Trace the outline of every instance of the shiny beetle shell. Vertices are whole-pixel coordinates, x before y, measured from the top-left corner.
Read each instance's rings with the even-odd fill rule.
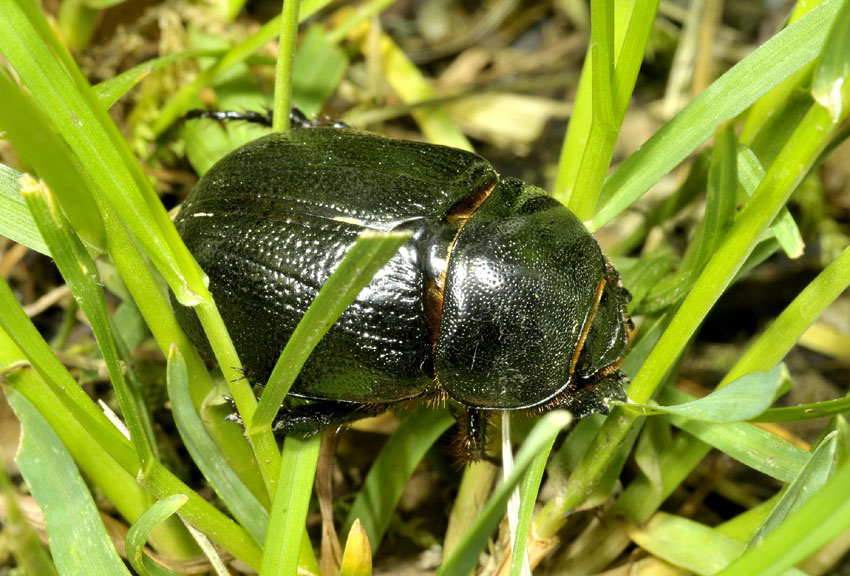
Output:
[[[500,179],[488,162],[475,154],[442,146],[403,141],[339,127],[308,127],[262,137],[230,153],[206,172],[176,217],[179,232],[210,279],[210,288],[248,375],[260,383],[267,379],[284,345],[319,290],[363,229],[412,231],[412,237],[379,272],[315,348],[289,394],[316,406],[311,415],[288,428],[308,433],[339,421],[379,412],[401,402],[446,398],[472,409],[548,409],[563,406],[579,416],[605,410],[605,399],[621,394],[616,370],[627,348],[626,291],[593,237],[570,211],[539,188],[512,178]],[[177,306],[178,318],[192,340],[202,349],[210,350],[193,311]],[[323,403],[333,407],[334,417],[321,413]]]

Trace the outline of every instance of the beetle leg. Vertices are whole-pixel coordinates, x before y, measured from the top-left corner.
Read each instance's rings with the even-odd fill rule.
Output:
[[[609,410],[609,404],[612,400],[625,401],[624,384],[628,384],[628,378],[618,370],[614,369],[609,373],[598,373],[590,380],[582,382],[579,389],[569,388],[546,403],[529,409],[529,414],[536,416],[557,409],[568,410],[576,421],[596,413],[607,414]]]
[[[305,436],[311,436],[322,430],[330,428],[337,428],[356,420],[376,415],[386,410],[386,406],[375,404],[365,404],[346,402],[323,401],[289,407],[283,405],[272,423],[272,430],[277,437],[292,433]]]
[[[487,455],[485,454],[487,440],[486,435],[488,420],[485,410],[470,407],[466,409],[466,413],[458,416],[458,420],[460,431],[457,440],[456,451],[458,456],[461,461],[477,461],[482,459]]]
[[[188,111],[181,120],[204,119],[211,119],[223,123],[227,121],[242,121],[261,125],[270,128],[273,124],[273,112],[270,108],[263,112],[259,112],[247,110],[242,112],[234,111],[204,110],[197,109]],[[298,128],[305,128],[328,125],[336,127],[347,127],[344,123],[331,120],[325,116],[312,120],[297,108],[292,108],[289,115],[291,126]]]

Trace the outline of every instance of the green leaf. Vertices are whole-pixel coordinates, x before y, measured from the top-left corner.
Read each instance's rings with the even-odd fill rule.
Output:
[[[843,8],[832,25],[818,64],[815,70],[811,89],[812,95],[817,102],[829,110],[834,123],[838,123],[849,114],[847,108],[850,104],[850,4],[844,2]]]
[[[141,413],[145,403],[135,396],[126,382],[111,328],[101,281],[95,263],[56,206],[51,195],[43,186],[28,177],[29,183],[22,186],[22,192],[33,217],[50,249],[56,264],[90,323],[99,347],[109,370],[109,375],[136,451],[144,472],[152,457],[150,443],[155,440],[148,437]]]
[[[349,250],[343,260],[323,286],[294,331],[273,370],[252,420],[245,428],[249,435],[258,428],[270,425],[277,414],[285,396],[312,351],[319,341],[372,278],[395,254],[399,248],[410,237],[409,233],[383,233],[367,230],[360,234],[357,241]]]
[[[322,435],[317,434],[309,438],[302,438],[292,435],[285,437],[279,479],[270,518],[270,524],[263,556],[261,574],[296,574],[300,556],[294,552],[310,542],[305,527],[305,523],[315,475]]]
[[[526,552],[528,537],[530,531],[537,498],[546,466],[555,438],[553,437],[550,443],[544,446],[534,459],[524,475],[520,484],[520,505],[515,536],[515,542],[511,552],[511,576],[521,576]]]
[[[310,118],[319,114],[330,96],[335,92],[344,75],[349,63],[346,54],[335,44],[329,41],[322,27],[318,25],[311,25],[304,34],[295,57],[293,72],[293,99],[297,107]]]
[[[677,416],[670,416],[672,423],[742,463],[767,475],[785,482],[792,482],[809,460],[808,452],[761,428],[746,422],[720,423],[701,422]],[[673,403],[691,397],[684,393],[668,387],[661,392],[662,401]]]
[[[602,204],[591,222],[590,229],[596,230],[615,217],[676,166],[712,135],[717,125],[737,116],[785,78],[816,58],[823,48],[829,28],[841,6],[841,2],[834,1],[823,4],[770,39],[714,82],[616,169],[605,182],[602,193]]]
[[[802,468],[797,476],[787,487],[778,501],[750,540],[749,547],[759,546],[766,536],[780,525],[788,515],[794,512],[823,487],[833,467],[833,460],[836,450],[838,437],[837,432],[832,432],[824,438],[812,453],[806,465]]]
[[[725,386],[700,399],[672,406],[661,406],[627,403],[619,404],[626,410],[641,415],[662,414],[672,414],[699,421],[721,423],[744,421],[754,418],[766,410],[773,402],[781,385],[790,377],[783,363],[767,372],[754,372],[741,377]]]
[[[22,174],[4,165],[0,164],[0,234],[39,253],[49,256],[49,251],[29,212],[21,195],[18,180]]]
[[[804,243],[798,227],[788,209],[784,207],[775,221],[771,224],[771,228],[777,240],[789,258],[796,258],[802,255],[804,247]],[[755,153],[747,146],[739,143],[737,160],[740,183],[748,196],[752,196],[766,173]]]
[[[34,407],[14,389],[6,388],[7,397],[23,427],[21,442],[16,461],[32,493],[44,513],[48,536],[54,561],[60,574],[79,574],[113,576],[129,574],[111,542],[89,491],[76,466],[60,440]]]
[[[570,414],[562,411],[555,411],[547,414],[536,424],[526,439],[516,457],[514,467],[507,479],[496,488],[488,502],[452,554],[437,571],[438,576],[465,574],[472,570],[477,563],[481,551],[502,517],[510,495],[537,454],[546,447],[571,420]]]
[[[236,519],[253,537],[259,544],[264,541],[268,526],[269,516],[266,510],[229,466],[208,434],[195,410],[189,391],[185,361],[177,347],[173,346],[168,359],[168,393],[178,431],[193,460],[212,487]]]
[[[699,271],[721,243],[725,233],[731,225],[736,213],[737,187],[738,180],[736,160],[736,144],[734,126],[730,124],[717,131],[709,169],[707,194],[705,215],[701,225],[700,243],[694,270]]]
[[[125,539],[125,547],[128,560],[134,569],[142,576],[176,576],[176,573],[161,566],[144,553],[144,547],[152,531],[180,509],[188,499],[186,495],[176,494],[156,502],[130,527]]]
[[[628,530],[630,537],[642,548],[651,554],[675,565],[701,576],[709,576],[715,574],[738,556],[745,547],[744,543],[724,535],[714,529],[689,519],[665,513],[658,513],[644,528]],[[801,571],[794,569],[784,572],[788,576],[804,576]],[[754,572],[750,576],[757,574],[762,574]]]
[[[25,575],[52,576],[57,576],[56,569],[46,549],[35,530],[29,523],[22,513],[18,500],[18,493],[4,469],[0,468],[0,489],[5,500],[6,509],[4,523],[4,532],[8,541],[10,550],[14,555],[18,568],[23,570]]]
[[[421,405],[406,415],[399,427],[390,438],[371,467],[342,528],[343,533],[347,533],[359,518],[374,552],[378,549],[407,482],[426,453],[441,435],[454,423],[454,419],[447,410],[437,410]]]
[[[112,120],[101,106],[93,91],[64,47],[56,39],[44,18],[35,5],[24,0],[16,0],[5,4],[0,14],[0,49],[51,123],[45,130],[61,134],[63,145],[60,151],[70,165],[79,167],[102,216],[111,209],[115,210],[133,234],[181,302],[188,305],[209,299],[202,273],[178,235],[155,191]],[[63,206],[71,207],[79,199],[66,196],[62,179],[45,178],[49,186],[63,200]]]
[[[787,517],[785,521],[766,537],[759,546],[750,548],[717,576],[773,576],[781,574],[831,541],[844,531],[850,529],[850,498],[847,498],[847,486],[850,486],[850,465],[844,463],[830,478],[824,487],[797,510]]]
[[[135,66],[92,87],[101,103],[107,109],[111,108],[114,104],[137,84],[153,72],[182,59],[197,58],[208,56],[220,55],[223,50],[190,50],[151,59]]]
[[[0,91],[3,95],[4,103],[0,110],[0,129],[40,178],[48,182],[61,182],[63,198],[70,199],[62,205],[66,216],[72,223],[76,231],[90,246],[94,246],[99,252],[106,249],[105,229],[96,204],[85,181],[82,171],[60,136],[56,133],[46,116],[33,100],[11,78],[3,68],[0,72]],[[9,195],[14,194],[22,201],[17,185],[14,191],[9,188]]]

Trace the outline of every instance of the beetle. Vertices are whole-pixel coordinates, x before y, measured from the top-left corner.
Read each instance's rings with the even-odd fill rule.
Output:
[[[461,453],[472,460],[482,457],[486,443],[486,416],[492,410],[524,410],[536,413],[563,407],[578,417],[606,411],[609,399],[623,397],[619,366],[625,354],[631,322],[624,307],[629,299],[616,271],[580,220],[542,189],[513,178],[500,178],[488,162],[476,154],[444,146],[394,139],[338,125],[325,126],[303,121],[290,131],[262,136],[225,156],[203,175],[176,217],[176,228],[210,280],[210,288],[248,376],[263,383],[269,376],[284,345],[319,290],[363,229],[409,231],[412,235],[318,343],[289,393],[301,403],[286,402],[273,424],[276,434],[309,434],[414,402],[450,403],[459,414]],[[194,312],[175,303],[178,320],[197,347],[210,354],[208,342]]]

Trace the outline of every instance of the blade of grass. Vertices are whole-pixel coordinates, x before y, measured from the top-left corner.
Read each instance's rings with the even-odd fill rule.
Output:
[[[55,263],[89,321],[101,352],[107,365],[114,390],[129,430],[131,439],[142,466],[141,474],[145,473],[153,456],[145,429],[137,409],[139,404],[134,398],[124,378],[123,371],[111,330],[101,281],[94,262],[57,208],[50,193],[30,177],[26,175],[22,180],[22,193],[41,233],[51,250]]]
[[[528,557],[527,546],[536,502],[542,479],[555,438],[550,443],[542,447],[541,451],[537,454],[522,478],[519,489],[520,493],[520,503],[515,540],[511,552],[511,563],[510,572],[511,576],[521,576]]]
[[[592,120],[576,177],[568,188],[555,187],[557,192],[564,190],[564,194],[569,194],[569,207],[581,220],[588,220],[593,216],[612,157],[617,139],[635,83],[659,2],[655,0],[639,0],[634,4],[622,42],[623,49],[615,54],[617,11],[626,11],[621,2],[614,3],[596,2],[591,4],[591,40],[590,55],[592,87]]]
[[[297,37],[299,18],[300,0],[286,0],[283,4],[280,26],[278,55],[275,81],[273,127],[274,131],[288,131],[290,123],[289,115],[292,108],[292,73],[295,57],[295,46]]]
[[[185,504],[188,499],[185,495],[177,494],[156,502],[130,527],[125,539],[125,547],[127,558],[133,568],[142,576],[177,576],[174,572],[159,565],[144,553],[144,547],[152,531],[174,514]]]
[[[48,420],[70,449],[77,449],[74,456],[91,478],[102,478],[96,482],[106,491],[114,488],[119,492],[106,494],[110,500],[121,506],[134,506],[123,513],[133,521],[150,505],[150,500],[134,481],[140,465],[128,440],[121,435],[78,385],[54,356],[15,300],[6,283],[0,278],[0,336],[0,367],[7,367],[27,359],[39,374],[24,371],[7,377]],[[181,492],[191,497],[184,510],[184,517],[206,533],[214,535],[215,540],[231,553],[252,566],[259,566],[260,549],[247,533],[196,494],[156,462],[146,479],[146,485],[158,498]],[[126,472],[129,483],[123,484]],[[200,374],[209,376],[204,369]],[[15,335],[14,342],[9,335]]]
[[[757,547],[769,533],[776,529],[783,521],[823,487],[832,469],[837,445],[837,432],[832,432],[824,438],[811,454],[806,465],[802,468],[797,476],[787,487],[768,515],[750,540],[748,547]]]
[[[268,428],[277,414],[284,398],[313,349],[321,338],[373,277],[396,253],[401,246],[409,237],[410,233],[383,233],[367,230],[360,234],[357,241],[349,250],[341,263],[325,283],[288,341],[269,379],[253,418],[246,424],[246,432],[249,437],[262,428]]]
[[[752,420],[756,422],[771,422],[778,423],[802,421],[840,415],[845,413],[850,412],[850,397],[836,399],[827,401],[769,409],[757,417]]]
[[[94,198],[103,213],[103,201],[113,204],[180,300],[188,305],[206,297],[203,275],[177,234],[154,190],[132,155],[114,123],[100,106],[90,87],[86,84],[73,61],[60,60],[40,34],[52,36],[41,13],[26,1],[9,2],[0,15],[0,49],[13,66],[89,176],[87,183],[93,187]],[[57,193],[62,187],[57,183],[47,182]],[[67,199],[62,205],[71,203],[73,199]]]
[[[774,235],[788,257],[793,259],[802,255],[804,246],[801,234],[788,209],[784,207],[775,221],[771,225]],[[759,160],[751,149],[741,144],[738,151],[737,158],[738,168],[740,175],[740,183],[748,196],[752,196],[766,173]]]
[[[598,229],[624,210],[662,177],[668,173],[699,146],[709,138],[718,124],[734,118],[789,75],[815,59],[823,48],[829,28],[841,5],[837,0],[823,4],[770,39],[714,82],[615,170],[603,185],[601,205],[590,223],[590,230]]]
[[[614,110],[624,113],[631,95],[651,28],[658,2],[620,1],[614,3],[614,40],[613,47],[616,64],[614,75],[615,97]],[[566,205],[570,205],[572,192],[578,181],[578,174],[585,152],[590,149],[588,142],[591,130],[593,101],[592,84],[593,50],[590,46],[583,66],[573,110],[559,160],[559,168],[553,195]]]
[[[830,112],[833,123],[838,124],[847,116],[846,108],[850,103],[850,58],[850,10],[845,5],[832,25],[827,42],[814,73],[811,90],[813,99]]]
[[[642,548],[653,555],[701,576],[710,576],[715,574],[740,554],[745,546],[743,542],[722,534],[717,530],[692,520],[666,513],[659,513],[643,528],[629,530],[630,537]],[[788,576],[805,576],[801,571],[794,569],[784,572]]]
[[[34,407],[20,394],[13,389],[6,388],[7,397],[23,427],[21,443],[16,460],[23,476],[44,513],[53,557],[60,573],[77,574],[130,575],[110,540],[91,496],[73,461],[56,435]]]
[[[49,256],[49,251],[20,193],[20,187],[17,181],[22,174],[4,165],[0,164],[0,234],[39,253]]]
[[[26,575],[57,576],[57,571],[48,553],[37,534],[24,517],[18,502],[18,494],[4,469],[0,468],[0,489],[5,500],[6,510],[6,516],[4,530],[9,540],[9,546],[18,566]]]
[[[454,418],[445,410],[437,410],[422,406],[407,414],[399,427],[389,439],[372,465],[342,527],[343,534],[349,532],[358,519],[371,544],[373,553],[377,551],[407,482],[426,453],[437,440],[454,422]]]
[[[234,46],[213,65],[199,73],[195,80],[188,84],[181,87],[171,100],[166,103],[157,119],[151,127],[154,136],[159,137],[182,116],[193,107],[197,106],[196,101],[197,95],[205,88],[221,77],[233,67],[243,62],[277,36],[281,29],[281,16],[277,16],[264,24],[261,28],[241,42]],[[299,21],[304,21],[331,2],[329,0],[306,0],[301,3],[299,14]]]
[[[760,546],[751,548],[720,572],[717,576],[749,576],[755,574],[762,576],[773,576],[782,573],[807,557],[843,532],[850,528],[850,500],[846,496],[847,487],[850,483],[850,466],[846,462],[829,479],[823,489],[813,496],[764,539]]]
[[[748,112],[739,137],[740,142],[749,146],[755,141],[761,131],[769,127],[781,115],[782,111],[793,97],[793,93],[801,86],[809,83],[814,64],[810,64],[791,75],[756,102]],[[807,14],[821,4],[823,0],[796,2],[786,25],[789,26]]]
[[[476,565],[481,551],[502,517],[510,495],[537,454],[546,447],[571,420],[569,413],[554,410],[539,420],[527,437],[516,457],[514,468],[507,480],[498,486],[476,520],[453,553],[436,572],[438,576],[461,574],[466,574]]]
[[[296,550],[302,550],[306,537],[305,524],[318,458],[322,436],[317,434],[309,438],[300,438],[291,435],[284,438],[283,455],[277,492],[274,499],[270,519],[269,529],[264,550],[261,574],[297,574],[299,555],[292,553]]]
[[[60,149],[66,147],[45,116],[32,99],[23,92],[4,69],[0,69],[0,91],[4,96],[4,104],[0,109],[0,127],[18,152],[37,172],[42,180],[49,182],[60,182],[65,195],[73,199],[65,209],[65,213],[77,232],[91,246],[102,252],[106,245],[104,224],[98,213],[97,206],[89,191],[79,167],[66,151]],[[9,193],[17,193],[17,200],[22,201],[16,181],[14,190]]]
[[[268,513],[229,466],[207,433],[195,410],[189,393],[185,360],[177,347],[173,346],[168,359],[168,393],[178,431],[193,460],[221,499],[241,525],[247,529],[258,543],[263,543],[268,527]]]
[[[180,60],[222,55],[222,50],[189,50],[151,59],[135,66],[113,77],[103,81],[92,87],[104,108],[109,109],[135,86],[153,72]]]
[[[808,452],[759,427],[744,422],[717,424],[686,419],[678,416],[670,416],[671,423],[752,468],[784,482],[791,482],[805,465],[809,457]],[[679,403],[692,396],[668,387],[661,392],[660,399],[666,403]]]
[[[753,419],[764,412],[773,402],[782,384],[788,380],[790,376],[784,364],[779,364],[770,371],[762,372],[754,372],[743,376],[702,398],[679,404],[668,406],[662,406],[642,404],[620,404],[625,411],[641,415],[658,414],[671,414],[694,420],[717,423],[728,423]]]

